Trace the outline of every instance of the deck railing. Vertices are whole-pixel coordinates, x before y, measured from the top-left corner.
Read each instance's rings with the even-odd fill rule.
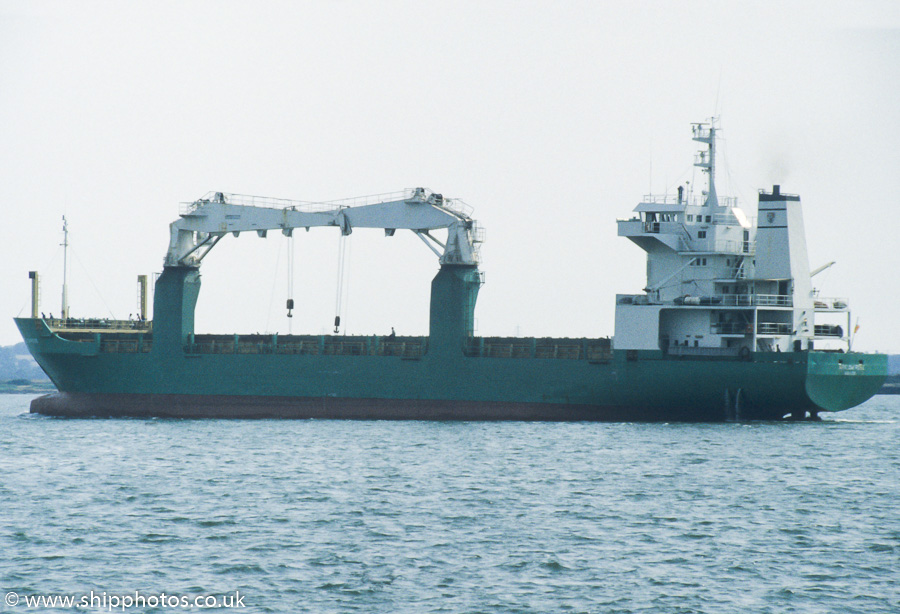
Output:
[[[55,332],[72,331],[80,331],[97,330],[115,332],[148,332],[152,330],[152,321],[146,320],[89,319],[80,319],[71,318],[67,319],[55,318],[44,318],[43,320],[51,330]]]
[[[427,337],[380,337],[376,336],[358,337],[330,336],[228,335],[195,335],[184,347],[186,354],[293,354],[339,356],[394,356],[410,359],[421,358],[427,351]]]
[[[740,348],[736,347],[732,348],[728,347],[723,348],[719,347],[701,347],[679,346],[673,346],[666,349],[667,354],[673,356],[699,356],[722,357],[736,357],[740,355]]]
[[[694,239],[689,244],[691,249],[685,250],[691,252],[754,255],[756,247],[756,241],[731,240],[725,239],[714,240],[710,238],[705,239]]]
[[[814,332],[816,337],[830,337],[843,338],[844,333],[843,328],[839,325],[814,325]]]
[[[836,298],[816,297],[814,300],[814,308],[818,311],[846,311],[849,306],[849,299],[842,297]]]
[[[342,356],[393,356],[408,360],[421,359],[428,351],[428,337],[355,337],[333,336],[223,335],[193,335],[184,346],[184,352],[189,355],[258,355],[262,354]],[[470,357],[582,360],[593,362],[608,362],[614,358],[611,339],[469,337],[463,345],[463,354]],[[89,340],[99,338],[100,351],[104,353],[135,353],[150,352],[152,345],[152,336],[87,334],[77,333]]]
[[[152,341],[148,339],[127,339],[105,338],[101,337],[99,351],[102,353],[147,353],[151,351],[152,347]]]
[[[786,335],[791,333],[792,325],[789,323],[759,322],[757,330],[758,334],[767,334]]]
[[[712,296],[684,296],[676,298],[671,303],[681,306],[717,307],[724,306],[751,307],[755,306],[784,307],[789,307],[793,305],[792,295],[752,294],[719,294]],[[648,295],[641,294],[637,295],[617,295],[617,304],[654,305],[664,304],[664,301],[655,300]]]
[[[752,323],[732,322],[718,322],[711,325],[710,330],[713,334],[738,335],[742,335],[751,334],[753,329]]]
[[[181,216],[188,216],[205,203],[217,202],[226,204],[291,210],[315,213],[335,211],[340,209],[417,198],[427,199],[433,196],[438,196],[436,202],[466,217],[470,217],[473,211],[472,207],[460,199],[445,198],[427,189],[409,188],[400,191],[362,196],[330,201],[316,202],[219,192],[209,192],[197,201],[180,203],[179,212]]]
[[[260,207],[278,209],[287,209],[311,213],[317,213],[333,211],[340,208],[339,204],[333,203],[304,201],[247,195],[217,192],[210,192],[202,198],[192,202],[186,202],[180,203],[179,214],[186,217],[199,207],[209,202],[220,202],[225,204]]]
[[[725,294],[714,297],[717,299],[721,298],[718,304],[733,306],[768,306],[791,307],[793,303],[791,295],[757,294]]]
[[[472,337],[467,340],[464,346],[464,354],[470,357],[493,358],[525,358],[583,360],[594,362],[603,362],[611,360],[613,355],[611,340],[607,338],[593,339],[496,337]]]

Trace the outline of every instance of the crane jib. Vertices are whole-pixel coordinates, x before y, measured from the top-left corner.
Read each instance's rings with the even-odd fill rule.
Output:
[[[415,231],[438,256],[442,264],[477,264],[480,232],[467,210],[468,206],[420,187],[403,193],[326,203],[312,203],[228,194],[217,192],[210,198],[203,198],[187,205],[179,219],[170,225],[171,235],[166,260],[166,266],[198,266],[209,251],[229,232],[236,236],[245,231],[255,231],[264,238],[267,230],[281,230],[284,235],[291,236],[293,228],[337,227],[345,237],[356,228],[381,228],[391,237],[398,228]],[[447,229],[447,240],[442,243],[429,232]]]

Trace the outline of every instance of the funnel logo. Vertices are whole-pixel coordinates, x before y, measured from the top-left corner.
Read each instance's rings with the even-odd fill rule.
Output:
[[[773,223],[775,218],[775,213],[773,212],[768,212],[766,218],[768,223]]]

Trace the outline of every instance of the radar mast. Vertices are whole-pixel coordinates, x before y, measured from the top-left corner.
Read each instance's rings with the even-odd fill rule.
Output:
[[[64,241],[62,245],[64,247],[63,260],[63,277],[62,294],[61,317],[64,321],[69,319],[69,311],[67,293],[67,261],[68,239],[68,228],[65,216],[62,216],[63,224]]]
[[[708,188],[703,206],[718,207],[718,200],[715,186],[716,134],[717,129],[715,123],[717,118],[713,117],[708,122],[696,123],[692,124],[692,140],[707,144],[707,150],[698,152],[695,157],[694,165],[708,175]]]

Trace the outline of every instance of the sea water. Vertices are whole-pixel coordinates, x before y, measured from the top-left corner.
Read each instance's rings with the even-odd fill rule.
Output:
[[[636,423],[508,423],[57,419],[27,414],[31,396],[0,395],[0,586],[1,612],[175,611],[495,613],[604,612],[900,612],[900,396],[877,396],[862,406],[812,423],[644,424]],[[72,597],[77,605],[30,606],[40,596]]]

